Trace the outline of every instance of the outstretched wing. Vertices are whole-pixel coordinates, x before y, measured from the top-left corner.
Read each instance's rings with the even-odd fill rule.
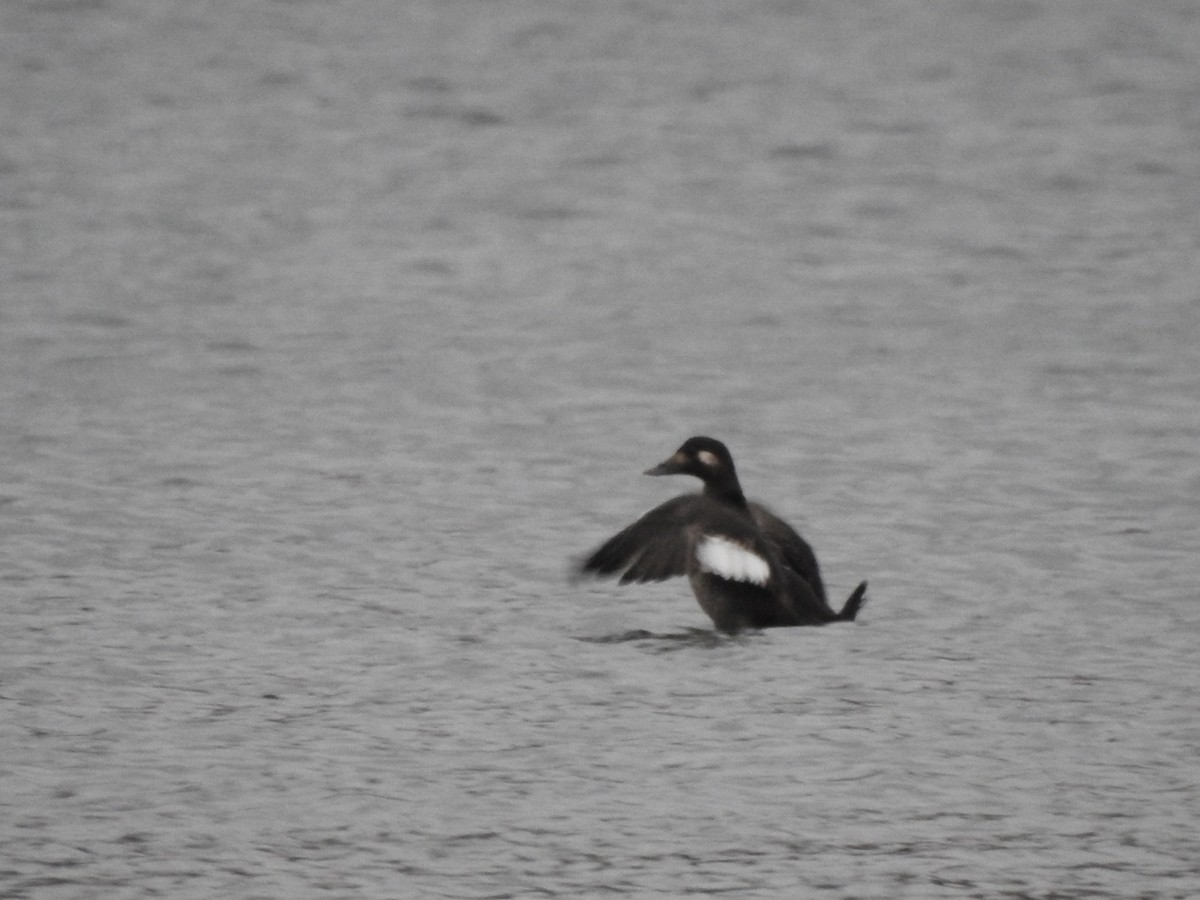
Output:
[[[826,595],[815,554],[810,546],[791,526],[757,503],[750,503],[749,507],[751,515],[763,538],[774,548],[783,564],[801,578],[809,585],[821,604],[826,604]]]
[[[689,515],[706,501],[700,494],[676,497],[651,510],[604,543],[579,565],[579,573],[606,577],[621,573],[620,583],[661,581],[671,577],[684,575],[687,569],[688,539],[686,524]]]

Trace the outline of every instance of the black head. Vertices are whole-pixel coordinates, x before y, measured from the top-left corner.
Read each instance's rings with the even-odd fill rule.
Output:
[[[699,436],[688,439],[671,457],[644,473],[653,476],[680,474],[691,475],[701,479],[706,484],[706,493],[717,495],[744,502],[731,455],[723,443],[713,438]]]

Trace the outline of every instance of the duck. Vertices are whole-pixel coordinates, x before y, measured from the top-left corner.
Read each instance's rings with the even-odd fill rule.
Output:
[[[680,495],[655,507],[599,546],[577,565],[577,576],[617,577],[620,584],[655,582],[686,575],[700,606],[719,631],[732,634],[748,629],[820,625],[841,621],[854,622],[866,601],[867,581],[859,583],[839,612],[830,607],[813,548],[793,528],[761,504],[746,500],[730,452],[723,442],[710,437],[694,436],[685,441],[670,457],[643,473],[650,476],[690,475],[704,483],[702,492]]]

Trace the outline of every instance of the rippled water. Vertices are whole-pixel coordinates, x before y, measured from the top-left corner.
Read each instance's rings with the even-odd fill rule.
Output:
[[[1200,529],[1200,16],[1191,2],[785,3],[274,3],[27,0],[0,7],[0,450],[0,895],[7,897],[498,897],[726,894],[739,897],[1191,897],[1200,891],[1200,704],[1196,663]],[[638,475],[694,432],[729,442],[748,492],[797,523],[816,546],[835,598],[868,577],[873,597],[857,625],[714,635],[685,585],[568,584],[568,562],[685,483]]]

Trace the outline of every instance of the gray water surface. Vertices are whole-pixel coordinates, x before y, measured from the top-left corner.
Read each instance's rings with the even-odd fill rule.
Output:
[[[538,2],[278,3],[21,0],[0,6],[0,897],[22,898],[577,897],[591,896],[1181,898],[1200,895],[1200,559],[1200,16],[1191,2],[609,3]],[[748,492],[794,522],[816,546],[834,598],[868,577],[872,598],[857,624],[716,636],[685,585],[570,584],[569,562],[688,482],[639,476],[695,432],[729,443]]]

